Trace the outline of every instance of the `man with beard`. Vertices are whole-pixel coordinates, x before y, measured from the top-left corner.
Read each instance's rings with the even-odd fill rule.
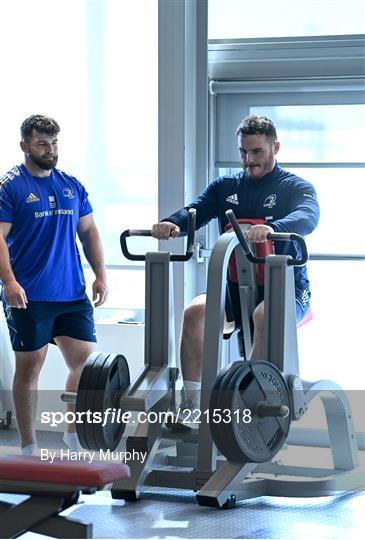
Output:
[[[252,242],[264,242],[268,234],[274,232],[287,232],[306,235],[312,232],[317,225],[319,217],[319,209],[314,188],[310,183],[283,169],[277,164],[275,158],[280,148],[275,126],[271,120],[263,116],[252,115],[243,120],[236,132],[241,164],[243,169],[240,173],[217,178],[210,184],[196,201],[153,226],[152,235],[159,239],[167,239],[187,232],[187,218],[189,208],[196,208],[196,228],[198,229],[214,218],[218,219],[220,233],[223,233],[228,222],[225,212],[229,209],[233,210],[237,218],[263,219],[265,223],[250,226],[245,235]],[[195,418],[191,411],[198,408],[200,399],[202,358],[205,309],[206,295],[198,295],[185,310],[183,319],[180,354],[183,379],[187,399],[180,405],[180,411],[187,410],[186,415],[182,414],[182,421]],[[259,287],[259,301],[253,314],[254,333],[251,360],[263,359],[264,345],[264,314],[263,287]],[[297,322],[303,319],[309,308],[310,291],[306,267],[295,267],[296,310]],[[238,284],[228,281],[227,292],[225,329],[233,328],[235,324],[239,325],[241,321]],[[276,254],[289,254],[294,258],[298,256],[296,245],[290,242],[278,242],[275,246]]]
[[[37,404],[37,391],[39,374],[45,360],[49,343],[55,343],[61,351],[69,370],[66,386],[66,391],[76,391],[82,368],[96,341],[92,305],[85,292],[85,280],[76,241],[76,234],[95,276],[92,288],[95,307],[104,303],[107,297],[107,288],[102,246],[86,191],[77,179],[56,168],[58,157],[57,137],[60,129],[56,121],[43,115],[33,115],[26,119],[21,126],[21,148],[24,153],[24,163],[14,167],[0,179],[0,277],[2,284],[2,299],[16,363],[13,384],[13,396],[17,422],[21,440],[22,454],[32,454],[36,448],[35,419]],[[72,425],[68,425],[69,432],[65,433],[65,441],[73,452],[78,449],[78,441]]]

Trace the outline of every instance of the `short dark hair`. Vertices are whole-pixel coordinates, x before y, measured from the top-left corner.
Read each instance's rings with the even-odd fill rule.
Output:
[[[37,115],[32,115],[24,120],[20,128],[21,132],[21,136],[23,140],[27,141],[31,136],[34,129],[39,132],[49,134],[47,135],[53,136],[58,134],[60,130],[58,123],[52,118],[44,115],[36,114]]]
[[[273,122],[268,118],[264,116],[252,115],[242,120],[242,121],[237,128],[236,133],[237,136],[241,136],[257,134],[264,134],[274,142],[277,140],[277,134],[276,129]]]

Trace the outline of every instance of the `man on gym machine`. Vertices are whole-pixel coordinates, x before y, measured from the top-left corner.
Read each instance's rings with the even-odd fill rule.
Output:
[[[58,157],[58,135],[60,128],[54,119],[41,115],[33,115],[26,119],[21,126],[21,148],[24,153],[24,163],[14,167],[0,179],[0,279],[2,283],[2,300],[16,361],[16,366],[13,384],[13,398],[23,454],[32,454],[36,447],[35,422],[39,373],[44,363],[49,343],[55,343],[59,348],[69,369],[66,390],[76,391],[83,366],[96,341],[92,305],[85,293],[85,280],[76,241],[76,234],[95,276],[92,288],[95,307],[102,305],[108,296],[102,246],[86,191],[77,179],[56,168]],[[72,452],[79,448],[75,427],[68,424],[69,431],[63,439]]]
[[[152,227],[152,235],[160,240],[186,233],[187,217],[189,208],[196,208],[196,230],[205,225],[214,218],[218,218],[220,234],[224,233],[228,221],[225,212],[229,209],[233,210],[237,218],[265,219],[265,224],[253,225],[247,230],[246,235],[251,242],[264,242],[268,234],[274,232],[288,232],[306,235],[312,232],[317,225],[319,217],[319,208],[314,188],[309,182],[281,168],[277,163],[275,158],[280,148],[276,130],[272,121],[264,116],[251,115],[243,120],[236,132],[241,163],[243,172],[216,178],[193,203],[177,211]],[[184,312],[181,336],[180,352],[182,373],[186,395],[186,399],[180,406],[180,410],[193,410],[199,407],[200,397],[206,295],[196,296]],[[295,267],[296,310],[297,322],[302,320],[309,308],[310,291],[306,267]],[[252,352],[250,360],[263,359],[264,337],[264,314],[263,287],[259,288],[259,302],[253,314],[254,331]],[[228,281],[227,294],[225,330],[240,323],[240,306],[237,284]],[[275,247],[276,253],[296,256],[294,243],[280,242]],[[189,413],[187,417],[195,417]]]

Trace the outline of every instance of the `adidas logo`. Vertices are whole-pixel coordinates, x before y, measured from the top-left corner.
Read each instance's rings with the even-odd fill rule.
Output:
[[[40,201],[39,197],[38,197],[32,193],[30,193],[26,200],[26,203],[30,203]]]
[[[239,203],[237,194],[232,194],[234,195],[231,195],[226,198],[226,202],[228,202],[232,204],[238,205]]]

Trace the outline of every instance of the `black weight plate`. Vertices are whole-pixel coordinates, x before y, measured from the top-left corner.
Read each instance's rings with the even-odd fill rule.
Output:
[[[125,428],[125,424],[121,422],[117,422],[117,414],[120,407],[120,395],[130,386],[130,380],[128,364],[124,356],[120,355],[112,355],[104,366],[99,380],[100,383],[96,397],[95,408],[105,411],[109,408],[116,409],[114,418],[109,415],[108,422],[105,426],[99,425],[96,426],[96,443],[97,449],[115,449],[119,442]]]
[[[93,368],[94,364],[98,357],[99,353],[93,352],[87,359],[83,368],[80,378],[78,386],[75,408],[76,413],[83,412],[87,411],[86,405],[86,401],[88,396],[89,388],[89,378],[93,372]],[[88,448],[87,437],[86,439],[87,424],[86,422],[78,423],[76,421],[76,430],[80,444],[84,448]]]
[[[236,387],[233,397],[232,406],[234,410],[245,407],[251,410],[251,422],[246,424],[242,422],[233,424],[233,437],[242,453],[243,459],[256,463],[266,462],[272,459],[284,444],[290,428],[290,415],[284,418],[270,417],[263,418],[256,415],[255,410],[258,403],[264,401],[271,405],[285,405],[290,408],[289,393],[284,379],[281,373],[273,364],[262,361],[250,363],[253,375],[251,383],[247,386],[238,372],[236,380]]]
[[[215,423],[213,413],[215,408],[219,410],[223,416],[223,411],[228,408],[229,410],[230,382],[235,374],[246,362],[241,361],[237,361],[232,364],[225,367],[218,375],[213,386],[209,404],[209,411],[210,429],[214,443],[220,452],[224,455],[223,450],[227,442],[227,425],[223,421]]]
[[[289,407],[289,395],[285,381],[278,369],[268,362],[237,362],[235,368],[232,366],[217,378],[214,388],[215,392],[210,404],[211,412],[213,408],[229,409],[233,412],[240,409],[239,423],[236,416],[232,413],[232,422],[228,423],[211,424],[212,436],[217,447],[227,459],[237,462],[265,462],[271,460],[285,442],[290,426],[290,417],[283,418],[269,417],[265,418],[257,417],[255,413],[258,402],[265,401],[273,405],[285,405]],[[251,413],[251,419],[250,423],[244,423],[242,413],[244,409],[249,409]]]
[[[118,445],[126,426],[117,416],[119,405],[117,402],[121,395],[130,386],[130,380],[128,364],[124,356],[120,355],[111,355],[104,364],[98,379],[94,401],[94,410],[99,411],[105,411],[108,409],[116,409],[113,413],[107,417],[108,421],[104,427],[101,422],[94,425],[96,445],[95,449],[99,450],[101,449],[105,450],[107,449],[114,450]]]
[[[222,422],[219,424],[220,444],[222,454],[228,459],[232,461],[247,462],[246,456],[242,455],[240,447],[236,439],[235,428],[238,422],[235,411],[239,408],[233,405],[235,392],[236,392],[237,380],[249,379],[250,382],[253,378],[251,368],[251,363],[246,361],[241,362],[237,362],[237,367],[234,371],[233,369],[230,378],[226,377],[222,382],[222,386],[220,396],[220,401],[222,409],[227,409],[231,411],[231,421],[227,423]],[[243,408],[248,408],[246,403]]]
[[[112,407],[114,407],[118,410],[120,410],[120,396],[130,387],[130,375],[127,361],[124,356],[118,355],[115,360],[116,364],[115,373],[111,373],[109,379],[109,388],[110,396],[109,401]],[[110,435],[112,438],[114,448],[118,445],[127,424],[120,422],[118,429],[112,429]],[[108,442],[108,446],[113,450],[112,445]]]
[[[227,447],[228,459],[239,461],[252,462],[264,462],[270,459],[267,453],[267,449],[262,443],[260,434],[258,430],[257,419],[255,412],[257,403],[265,400],[265,395],[257,383],[250,361],[249,366],[249,372],[242,373],[237,373],[234,383],[235,388],[232,393],[232,400],[231,404],[232,410],[240,410],[240,415],[239,422],[235,417],[235,422],[229,426],[230,430],[229,437],[234,443],[230,445],[231,455]],[[250,411],[250,422],[243,422],[243,412],[246,408]]]
[[[222,385],[221,390],[219,394],[219,399],[220,407],[222,411],[227,410],[231,412],[231,417],[229,422],[223,422],[223,419],[218,425],[218,431],[220,439],[220,445],[223,450],[227,445],[227,443],[230,447],[232,442],[234,446],[234,441],[232,435],[229,434],[232,432],[232,423],[234,420],[234,416],[232,416],[232,410],[231,406],[233,394],[232,381],[234,382],[237,372],[241,370],[246,370],[247,367],[245,362],[237,362],[237,365],[234,370],[233,368],[229,377],[226,376],[222,381]],[[225,418],[227,416],[224,414]]]
[[[232,373],[232,368],[235,372],[238,362],[235,362],[224,367],[218,374],[214,382],[209,401],[209,419],[211,420],[214,409],[222,409],[222,403],[221,388],[223,384],[222,382],[227,376],[229,379]],[[219,424],[213,424],[211,421],[210,425],[210,429],[212,433],[213,440],[217,439],[219,441],[220,434]],[[216,443],[217,448],[219,448]]]
[[[100,352],[97,357],[94,364],[93,369],[88,381],[88,390],[87,397],[85,401],[85,406],[87,411],[91,411],[92,415],[95,411],[99,412],[95,405],[95,401],[101,374],[105,365],[108,361],[110,353]],[[96,450],[96,436],[95,434],[97,425],[93,417],[91,421],[86,423],[85,430],[85,434],[88,446],[86,447],[92,450]]]
[[[265,402],[266,401],[273,405],[287,406],[290,410],[290,396],[287,384],[280,371],[277,367],[270,363],[266,362],[262,362],[258,365],[253,364],[253,370],[258,383],[266,396]],[[284,443],[290,428],[291,418],[290,414],[286,417],[271,417],[272,421],[277,425],[275,429],[279,432],[281,431],[284,438],[279,450]]]
[[[250,375],[251,371],[249,362],[245,361],[240,361],[234,364],[237,364],[236,369],[232,369],[230,377],[225,377],[222,382],[220,401],[221,401],[224,408],[227,408],[233,411],[232,406],[233,393],[236,385],[236,381],[237,373],[239,372],[243,375],[245,374]]]

